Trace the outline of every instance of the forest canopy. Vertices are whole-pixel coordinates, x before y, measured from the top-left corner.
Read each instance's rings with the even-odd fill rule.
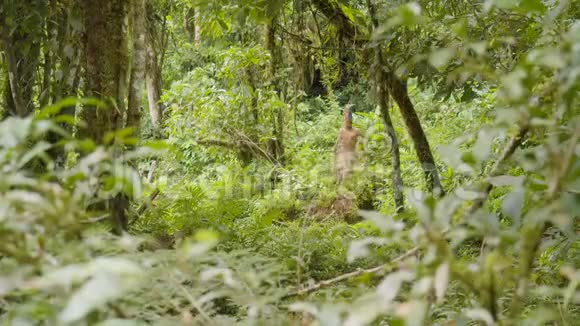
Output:
[[[409,1],[363,0],[0,0],[0,322],[5,325],[572,325],[580,316],[580,1],[570,0],[451,0]]]

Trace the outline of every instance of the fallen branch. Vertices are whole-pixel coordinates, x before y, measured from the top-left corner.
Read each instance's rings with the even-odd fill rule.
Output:
[[[231,150],[242,151],[246,151],[252,154],[257,157],[261,157],[273,163],[274,163],[274,159],[267,152],[245,135],[238,132],[234,137],[239,139],[231,142],[227,141],[212,139],[200,139],[196,140],[196,143],[203,146],[213,146],[222,147]]]
[[[344,274],[331,279],[325,280],[310,286],[303,287],[284,296],[283,298],[288,298],[298,296],[300,296],[314,292],[318,290],[357,276],[369,273],[376,274],[374,273],[386,272],[392,265],[397,263],[409,257],[415,255],[419,251],[419,247],[416,246],[400,256],[397,257],[388,263],[382,264],[382,265],[367,269],[359,269],[355,271]]]

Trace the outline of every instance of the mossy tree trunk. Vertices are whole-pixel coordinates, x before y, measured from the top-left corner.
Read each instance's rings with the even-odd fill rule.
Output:
[[[374,69],[369,70],[369,74],[374,74],[374,79],[375,95],[377,98],[383,122],[385,126],[386,132],[390,139],[392,152],[391,154],[392,168],[391,176],[393,193],[396,211],[400,212],[404,210],[403,180],[401,171],[399,143],[398,137],[395,131],[390,114],[388,104],[389,94],[386,81],[385,66],[382,56],[382,52],[379,45],[373,46],[374,56]],[[371,32],[378,27],[378,21],[376,17],[376,10],[372,0],[367,0],[367,5],[371,22],[369,29]]]
[[[133,0],[132,13],[133,22],[132,27],[133,43],[132,64],[128,102],[127,121],[127,125],[134,128],[136,137],[140,135],[141,113],[141,107],[143,92],[143,86],[145,81],[146,61],[146,25],[145,0]]]
[[[161,87],[162,83],[161,78],[161,69],[159,61],[159,53],[156,40],[159,32],[155,22],[153,5],[149,1],[146,5],[146,16],[147,24],[145,50],[146,48],[146,58],[145,71],[148,105],[148,109],[155,136],[159,137],[161,132],[160,130],[162,121],[163,109],[161,102],[160,104]]]
[[[86,95],[102,98],[107,104],[105,108],[85,107],[83,113],[83,119],[90,123],[90,128],[83,129],[82,134],[98,143],[102,143],[104,134],[123,126],[124,107],[126,92],[128,56],[125,25],[129,10],[129,3],[125,0],[104,0],[100,1],[84,0],[83,4],[85,28],[84,45]],[[126,209],[128,205],[128,199],[126,195],[120,193],[109,201],[110,216],[114,233],[121,234],[127,227]]]
[[[406,80],[399,79],[392,71],[387,71],[387,84],[390,94],[397,104],[399,108],[409,134],[414,144],[415,151],[424,172],[428,189],[439,193],[439,195],[443,195],[444,191],[440,181],[439,175],[433,155],[426,135],[422,127],[418,116],[408,93],[407,84]]]
[[[282,61],[281,53],[276,41],[276,31],[277,17],[275,16],[268,20],[266,27],[266,47],[270,53],[270,76],[275,92],[281,97],[283,96],[282,92],[281,81],[278,71],[280,65]],[[284,147],[283,143],[284,123],[284,113],[281,108],[277,108],[272,114],[272,125],[274,137],[269,141],[268,150],[273,159],[279,164],[284,165]]]

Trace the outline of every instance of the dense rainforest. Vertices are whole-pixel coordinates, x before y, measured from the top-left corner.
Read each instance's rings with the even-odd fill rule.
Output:
[[[14,325],[579,325],[580,307],[580,1],[574,0],[106,0],[0,0],[0,324]]]

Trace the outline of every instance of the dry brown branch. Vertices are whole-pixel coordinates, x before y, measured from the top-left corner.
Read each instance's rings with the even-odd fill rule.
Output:
[[[416,254],[419,250],[419,246],[416,246],[403,254],[397,257],[388,263],[382,264],[382,265],[367,269],[359,269],[355,271],[340,275],[331,279],[325,280],[320,282],[313,285],[303,287],[284,296],[284,298],[288,298],[298,296],[300,296],[314,292],[318,290],[357,276],[369,273],[377,273],[386,272],[395,264],[407,258]]]

